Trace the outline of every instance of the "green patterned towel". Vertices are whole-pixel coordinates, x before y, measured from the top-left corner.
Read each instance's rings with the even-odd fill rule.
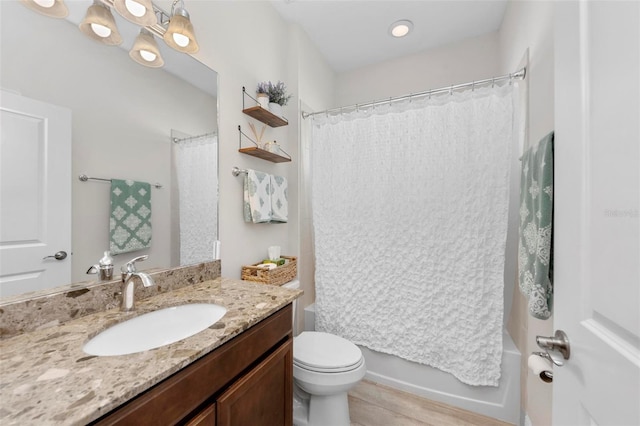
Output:
[[[271,195],[270,193],[271,201],[271,222],[276,223],[286,223],[288,220],[288,182],[286,178],[280,176],[270,175]]]
[[[119,254],[149,248],[151,244],[152,229],[151,224],[151,190],[150,183],[128,180],[111,179],[111,190],[110,238],[110,250],[112,254]]]
[[[554,136],[553,132],[546,136],[535,146],[527,150],[522,157],[522,165],[520,199],[519,259],[519,286],[522,293],[528,300],[529,313],[533,316],[540,319],[548,319],[552,313],[553,291],[553,263],[552,240],[553,218],[553,146]]]
[[[271,221],[271,179],[269,174],[249,169],[245,177],[244,184],[244,207],[243,209],[245,222],[252,223],[266,223]]]

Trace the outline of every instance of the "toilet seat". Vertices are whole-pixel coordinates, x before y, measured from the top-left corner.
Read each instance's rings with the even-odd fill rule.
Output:
[[[327,333],[321,332],[303,332],[294,339],[294,365],[305,370],[323,373],[337,373],[350,371],[359,368],[364,361],[361,351],[355,344],[341,337]]]

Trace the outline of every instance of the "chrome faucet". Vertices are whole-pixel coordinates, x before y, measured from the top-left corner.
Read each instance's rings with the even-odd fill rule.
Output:
[[[148,259],[148,254],[134,258],[121,268],[122,276],[122,292],[121,311],[129,312],[134,310],[135,301],[134,296],[134,278],[138,277],[144,286],[147,287],[154,285],[154,282],[152,278],[149,274],[142,272],[137,272],[136,269],[135,262]]]

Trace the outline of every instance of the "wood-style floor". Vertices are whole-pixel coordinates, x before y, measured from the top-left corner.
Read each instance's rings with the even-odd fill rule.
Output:
[[[363,380],[349,392],[349,406],[351,426],[506,426],[510,424],[499,420],[422,398],[418,396],[368,381]]]

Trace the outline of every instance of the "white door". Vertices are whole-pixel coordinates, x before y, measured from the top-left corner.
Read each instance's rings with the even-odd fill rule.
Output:
[[[71,110],[2,91],[0,97],[0,296],[7,296],[71,283]]]
[[[554,327],[565,331],[570,341],[571,356],[564,367],[554,368],[553,403],[553,425],[640,425],[640,108],[640,1],[568,1],[556,3],[555,48],[555,169],[554,282],[555,292]]]

